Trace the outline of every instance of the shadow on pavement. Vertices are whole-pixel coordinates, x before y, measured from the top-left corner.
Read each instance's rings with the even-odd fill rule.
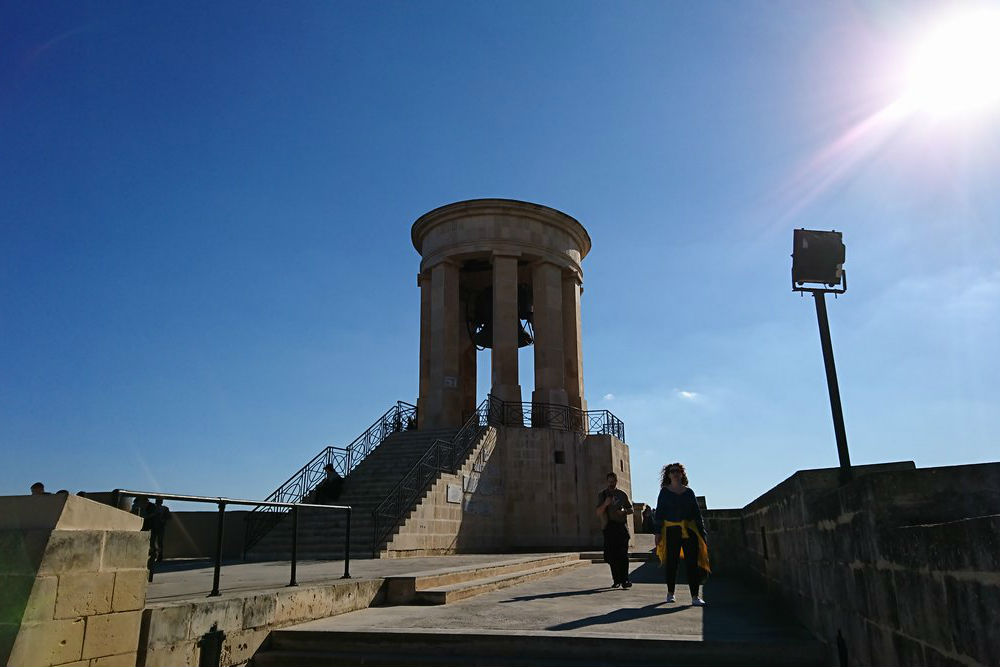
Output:
[[[596,588],[586,590],[557,592],[540,594],[536,595],[521,596],[499,601],[502,603],[508,603],[557,598],[584,595],[591,595],[609,590],[609,588]]]
[[[554,631],[568,631],[598,625],[606,625],[624,622],[641,618],[669,615],[683,610],[687,607],[672,606],[668,607],[662,607],[663,603],[657,603],[638,608],[623,608],[606,613],[555,625],[545,628]]]

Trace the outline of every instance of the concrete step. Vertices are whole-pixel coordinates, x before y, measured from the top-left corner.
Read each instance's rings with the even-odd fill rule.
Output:
[[[571,569],[587,565],[587,561],[571,560],[548,564],[528,569],[520,569],[488,577],[423,589],[417,591],[417,601],[429,604],[446,604],[471,597],[541,578],[561,574]]]
[[[526,556],[498,563],[490,563],[473,566],[460,566],[415,573],[403,576],[386,577],[387,605],[408,604],[416,601],[418,594],[422,591],[439,587],[464,584],[498,576],[527,571],[535,568],[557,564],[580,563],[577,555],[572,553],[535,556]]]
[[[539,632],[463,631],[457,628],[455,632],[407,630],[389,631],[330,631],[278,630],[272,632],[266,645],[249,663],[251,667],[290,667],[294,665],[392,667],[410,665],[505,667],[539,666],[550,667],[648,667],[657,666],[718,667],[759,666],[790,667],[794,666],[819,667],[827,664],[825,650],[818,641],[794,640],[767,642],[722,641],[637,637],[586,636],[552,632]]]

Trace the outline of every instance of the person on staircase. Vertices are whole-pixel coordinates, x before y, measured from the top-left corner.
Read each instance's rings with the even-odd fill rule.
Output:
[[[665,465],[661,474],[661,487],[653,520],[660,533],[657,550],[661,565],[665,566],[665,579],[667,587],[666,603],[676,602],[675,594],[676,576],[680,556],[685,560],[687,580],[690,589],[693,606],[704,606],[705,602],[699,594],[701,584],[710,571],[706,528],[694,492],[689,486],[684,466],[678,462]]]
[[[339,475],[335,470],[332,464],[328,463],[323,467],[327,477],[316,487],[314,498],[316,504],[333,504],[339,499],[345,479]]]
[[[606,475],[607,487],[599,492],[596,513],[601,520],[604,540],[604,560],[609,564],[613,580],[612,588],[630,589],[628,550],[630,535],[626,526],[627,516],[633,513],[632,505],[626,493],[617,487],[617,476],[613,471]]]

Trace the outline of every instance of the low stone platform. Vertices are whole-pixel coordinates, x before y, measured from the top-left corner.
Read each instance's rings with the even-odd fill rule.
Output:
[[[459,555],[419,558],[351,561],[351,580],[342,580],[344,561],[312,561],[298,564],[298,587],[288,587],[288,562],[234,563],[223,566],[219,597],[207,598],[212,585],[212,566],[206,562],[168,563],[153,578],[144,612],[140,656],[146,665],[197,665],[201,651],[199,643],[213,626],[222,632],[222,665],[233,665],[252,659],[256,665],[329,664],[417,664],[412,647],[446,646],[451,659],[433,664],[564,664],[730,664],[824,664],[825,648],[792,619],[769,604],[764,594],[733,579],[712,577],[704,590],[709,607],[692,608],[686,586],[678,584],[678,603],[666,605],[662,568],[651,558],[652,536],[633,536],[633,557],[631,590],[611,589],[608,565],[590,563],[600,553]],[[675,657],[668,663],[663,660],[665,650]]]
[[[414,602],[416,595],[425,595],[420,586],[457,586],[452,599],[478,594],[481,590],[494,590],[518,581],[537,578],[555,572],[560,568],[582,564],[577,554],[477,555],[385,560],[361,560],[351,563],[351,579],[343,579],[343,561],[307,562],[298,564],[297,586],[288,587],[290,567],[288,562],[235,563],[222,566],[219,597],[207,597],[212,587],[213,567],[203,561],[161,564],[148,593],[140,630],[138,663],[147,667],[197,665],[207,633],[220,632],[222,666],[243,663],[255,653],[272,630],[305,621],[330,617],[376,605]],[[449,595],[428,589],[429,603],[448,603]],[[506,582],[496,580],[507,576]]]
[[[707,608],[692,607],[686,586],[678,586],[678,603],[666,604],[662,570],[652,561],[632,568],[632,589],[611,589],[607,565],[586,564],[571,571],[438,607],[393,606],[371,608],[298,625],[274,632],[252,663],[255,667],[301,664],[382,665],[407,664],[444,664],[648,665],[654,664],[725,665],[827,665],[826,649],[790,617],[769,605],[764,594],[731,579],[712,578],[705,588]]]

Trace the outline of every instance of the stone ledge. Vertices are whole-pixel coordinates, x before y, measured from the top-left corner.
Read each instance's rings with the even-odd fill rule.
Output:
[[[142,613],[142,629],[140,633],[139,664],[149,667],[197,666],[200,654],[199,639],[214,626],[226,634],[223,643],[223,665],[233,665],[247,661],[257,650],[272,629],[367,608],[385,598],[385,579],[367,579],[225,595],[222,599],[174,603],[157,603],[146,607]]]

